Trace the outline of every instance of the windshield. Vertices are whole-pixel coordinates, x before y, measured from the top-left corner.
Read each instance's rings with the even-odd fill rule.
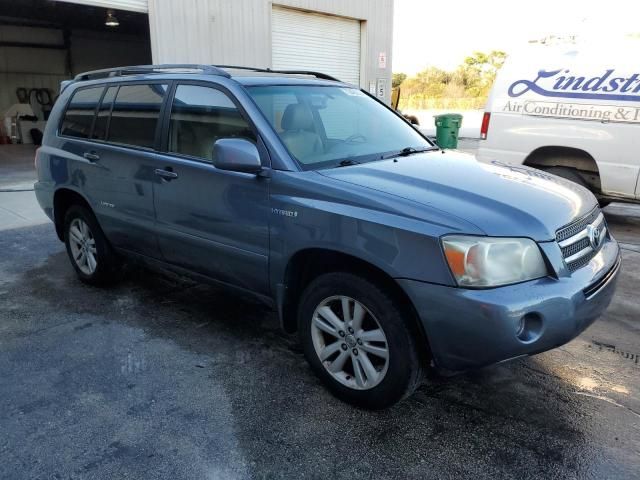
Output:
[[[433,146],[404,121],[389,110],[357,89],[334,86],[317,86],[293,85],[289,86],[263,86],[249,87],[248,91],[271,124],[290,153],[300,164],[303,169],[327,168],[377,160],[410,149],[420,151]]]

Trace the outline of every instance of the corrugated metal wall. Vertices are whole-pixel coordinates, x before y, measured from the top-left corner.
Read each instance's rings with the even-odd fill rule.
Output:
[[[154,63],[184,62],[245,65],[249,66],[268,67],[272,66],[271,47],[271,13],[273,5],[288,7],[362,20],[361,42],[362,46],[360,86],[367,89],[380,78],[385,82],[385,99],[389,102],[391,78],[391,57],[393,26],[393,0],[281,0],[274,2],[267,0],[184,0],[180,1],[148,0],[152,49]],[[386,68],[379,69],[378,59],[382,52],[386,57]]]

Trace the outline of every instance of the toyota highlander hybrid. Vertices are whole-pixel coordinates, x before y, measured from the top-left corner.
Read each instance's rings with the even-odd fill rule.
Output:
[[[36,157],[38,180],[35,186],[38,201],[52,222],[81,281],[103,285],[118,279],[125,259],[135,260],[254,294],[274,307],[286,332],[297,332],[310,367],[338,398],[368,408],[384,408],[411,394],[420,383],[426,369],[455,372],[542,352],[566,343],[590,325],[611,302],[620,265],[620,253],[594,197],[585,187],[548,173],[526,167],[477,162],[471,155],[440,150],[395,112],[365,92],[321,73],[191,65],[130,67],[86,73],[64,83]]]

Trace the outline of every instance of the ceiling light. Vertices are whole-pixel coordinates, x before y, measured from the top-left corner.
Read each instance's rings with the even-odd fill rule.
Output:
[[[119,22],[117,18],[114,15],[112,10],[107,10],[107,16],[105,21],[105,25],[111,27],[115,27],[119,26]]]

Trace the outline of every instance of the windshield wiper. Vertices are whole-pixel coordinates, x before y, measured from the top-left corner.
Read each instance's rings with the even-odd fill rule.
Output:
[[[356,165],[360,163],[360,162],[350,159],[344,159],[339,162],[337,166],[342,167]]]
[[[420,148],[410,147],[406,147],[399,151],[394,152],[387,155],[382,156],[381,159],[388,159],[396,157],[404,157],[409,155],[431,151],[439,150],[439,148],[435,146],[430,146],[432,147]]]

